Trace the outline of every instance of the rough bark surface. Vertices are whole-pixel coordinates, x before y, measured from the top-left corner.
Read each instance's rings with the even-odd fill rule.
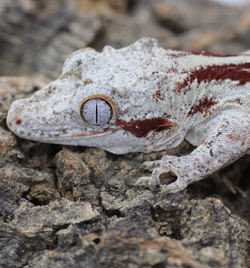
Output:
[[[222,267],[250,267],[250,183],[248,178],[250,157],[246,156],[235,163],[201,182],[195,183],[180,193],[163,198],[156,192],[133,186],[136,180],[147,173],[140,169],[140,164],[147,160],[159,159],[165,152],[154,153],[143,155],[134,153],[117,156],[95,148],[73,147],[37,143],[18,138],[8,130],[5,120],[10,104],[16,99],[27,97],[56,77],[65,58],[76,49],[86,46],[101,49],[103,45],[109,44],[117,48],[131,43],[142,36],[150,36],[158,39],[161,46],[175,49],[192,50],[209,50],[216,53],[234,54],[249,49],[249,34],[250,30],[249,7],[235,9],[222,7],[214,3],[198,0],[186,1],[182,0],[132,1],[118,0],[93,1],[87,0],[69,1],[59,0],[23,1],[5,0],[0,2],[0,75],[23,75],[19,77],[3,76],[0,80],[0,267],[46,267],[131,268]],[[177,149],[166,152],[175,155],[182,155],[188,153],[193,149],[184,141]],[[38,73],[47,76],[24,76]]]

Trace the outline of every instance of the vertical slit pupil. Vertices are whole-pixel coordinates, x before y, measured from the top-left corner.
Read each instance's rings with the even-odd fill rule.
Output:
[[[99,122],[98,117],[98,102],[96,102],[96,118],[95,116],[96,120],[96,125],[98,125],[98,120]]]
[[[104,100],[99,98],[94,98],[96,99],[90,99],[83,103],[80,110],[82,119],[87,123],[91,125],[97,126],[107,124],[110,120],[112,116],[112,109],[110,105],[107,101]]]

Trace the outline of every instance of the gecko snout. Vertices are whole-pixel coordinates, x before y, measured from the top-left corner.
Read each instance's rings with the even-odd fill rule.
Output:
[[[11,106],[8,113],[6,121],[9,128],[9,129],[15,133],[17,133],[20,128],[23,124],[23,120],[21,114],[22,116],[22,108],[21,110],[19,105],[19,107],[15,105],[15,101]]]
[[[10,114],[9,114],[7,118],[7,124],[10,129],[11,129],[13,124],[20,125],[22,124],[22,120],[15,116],[16,115]]]

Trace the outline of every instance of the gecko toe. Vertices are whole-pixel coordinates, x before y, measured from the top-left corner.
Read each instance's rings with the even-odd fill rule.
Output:
[[[173,194],[181,191],[185,189],[187,186],[188,185],[186,180],[184,178],[180,177],[178,177],[175,181],[169,184],[166,184],[162,185],[161,190],[161,196],[165,196],[169,194]]]
[[[152,176],[150,177],[142,177],[137,180],[134,185],[137,186],[143,186],[150,189],[152,191],[159,191],[160,189],[160,183],[159,176],[152,174]]]
[[[142,163],[141,167],[143,168],[141,169],[147,170],[151,170],[152,169],[154,165],[153,166],[153,162],[151,162],[147,161],[147,162]]]
[[[150,177],[141,177],[133,184],[136,186],[148,186],[148,183],[150,179]]]
[[[174,182],[175,183],[172,183],[168,185],[164,185],[161,187],[161,191],[160,193],[162,197],[164,197],[169,194],[173,194],[181,191],[183,189],[179,189],[181,188]]]
[[[142,164],[142,168],[146,170],[151,170],[159,165],[159,161],[147,161],[143,163]]]

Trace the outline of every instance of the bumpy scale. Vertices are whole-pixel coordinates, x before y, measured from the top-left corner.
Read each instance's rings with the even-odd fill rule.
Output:
[[[117,50],[107,45],[101,53],[89,48],[77,51],[66,60],[60,77],[56,80],[37,92],[30,98],[13,102],[8,114],[7,122],[10,129],[20,137],[41,142],[99,147],[116,154],[123,154],[129,152],[148,152],[174,148],[185,139],[192,144],[198,147],[189,155],[180,157],[166,156],[159,161],[145,162],[143,167],[152,171],[151,177],[144,177],[137,180],[137,185],[146,185],[153,190],[160,186],[163,193],[175,193],[184,189],[188,184],[200,180],[244,155],[250,148],[250,55],[245,54],[233,55],[221,55],[204,52],[181,52],[159,48],[155,39],[144,38],[127,47]],[[177,177],[176,181],[168,185],[161,185],[160,175],[169,172],[174,173]]]

